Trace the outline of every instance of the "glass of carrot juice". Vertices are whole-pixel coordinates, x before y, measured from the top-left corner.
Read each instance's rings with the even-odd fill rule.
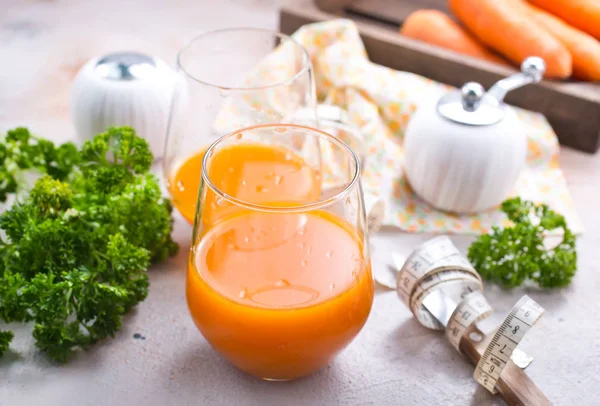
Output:
[[[316,98],[311,61],[305,48],[290,37],[270,30],[247,28],[229,28],[210,32],[197,36],[179,52],[177,59],[177,85],[173,97],[164,151],[163,170],[168,191],[175,207],[189,222],[193,223],[198,193],[202,160],[207,147],[218,137],[237,129],[259,124],[292,122],[316,125]],[[294,121],[298,111],[302,111],[302,121]]]
[[[324,367],[353,340],[368,318],[374,295],[365,212],[360,180],[360,164],[355,154],[344,142],[322,131],[293,124],[268,124],[241,129],[223,136],[209,147],[203,159],[201,181],[186,283],[186,296],[191,315],[198,329],[214,349],[239,369],[266,380],[290,380],[308,375]],[[335,167],[330,167],[320,156],[323,150],[338,157]]]

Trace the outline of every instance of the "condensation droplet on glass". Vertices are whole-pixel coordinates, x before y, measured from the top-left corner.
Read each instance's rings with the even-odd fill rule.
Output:
[[[268,188],[260,185],[256,186],[256,192],[261,193],[268,192],[269,190]]]
[[[208,155],[209,159],[210,158],[214,155],[214,150],[213,152],[212,148]]]
[[[291,285],[288,281],[284,279],[280,279],[275,282],[275,286],[279,288],[287,287]]]
[[[306,246],[304,242],[300,242],[298,245],[299,248],[303,251],[304,251],[305,247]]]
[[[350,205],[351,203],[351,199],[352,198],[348,197],[346,199],[346,204]]]
[[[275,178],[275,184],[277,185],[281,184],[282,180],[283,180],[283,176],[276,175]]]
[[[290,151],[288,151],[285,156],[285,158],[288,162],[289,161],[293,159],[293,153]]]
[[[273,131],[277,133],[286,133],[287,131],[288,130],[284,127],[275,127]]]
[[[330,250],[326,252],[326,257],[330,259],[333,257],[333,250]]]
[[[248,293],[247,289],[244,289],[239,292],[239,298],[244,299],[247,297]]]
[[[221,206],[224,202],[224,199],[222,198],[218,198],[216,202],[217,204],[217,205]]]
[[[306,246],[305,250],[304,250],[306,254],[310,254],[312,250],[312,247],[310,246]]]
[[[242,136],[242,133],[237,133],[235,137],[237,141],[238,140],[241,140]]]
[[[306,260],[302,260],[301,262],[301,266],[304,267],[307,265],[307,261]]]
[[[306,230],[305,227],[303,227],[299,229],[298,232],[299,235],[302,236],[304,235]]]
[[[185,189],[183,182],[180,180],[177,181],[177,186],[180,191],[183,192]]]
[[[245,237],[244,238],[244,242],[247,243],[249,242],[249,237],[247,236]]]
[[[331,283],[329,286],[329,290],[332,291],[334,290],[336,285],[334,284],[336,283]]]
[[[246,181],[244,180],[243,179],[241,183],[243,187],[244,186],[246,185]]]
[[[270,180],[274,178],[275,177],[275,173],[271,171],[266,174],[268,175],[265,175],[265,179],[268,180]]]

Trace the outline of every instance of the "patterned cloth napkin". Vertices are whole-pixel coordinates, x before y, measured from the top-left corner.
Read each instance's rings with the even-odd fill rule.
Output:
[[[442,93],[449,91],[450,87],[415,74],[393,70],[370,62],[355,24],[351,20],[340,19],[303,26],[291,36],[307,49],[313,64],[318,99],[322,104],[338,106],[346,112],[346,119],[359,129],[364,139],[365,164],[363,168],[363,188],[370,216],[377,225],[392,226],[408,232],[425,232],[475,234],[489,231],[492,225],[503,225],[506,217],[497,209],[470,215],[456,215],[440,211],[430,206],[413,193],[404,176],[402,139],[408,123],[422,98],[439,98]],[[514,108],[526,130],[528,142],[527,164],[516,184],[514,194],[528,200],[546,203],[565,216],[572,232],[581,233],[582,225],[574,209],[563,174],[558,165],[559,144],[556,136],[545,118],[540,114]],[[294,117],[301,105],[298,95],[308,90],[308,84],[302,82],[297,85],[274,87],[264,91],[226,97],[213,125],[215,134],[223,134],[263,122],[294,122]],[[245,86],[259,86],[264,83],[280,82],[292,76],[297,68],[291,61],[298,61],[293,42],[284,42],[255,65],[242,79]],[[335,180],[337,171],[335,160],[330,160],[322,167],[325,180]],[[321,151],[325,157],[329,151]]]
[[[403,172],[403,157],[402,138],[411,116],[415,111],[421,97],[436,97],[435,93],[447,91],[449,87],[415,74],[393,70],[370,62],[356,27],[351,20],[340,19],[303,26],[291,36],[307,49],[314,65],[317,93],[319,100],[342,107],[348,111],[350,120],[363,132],[367,146],[367,157],[363,175],[363,188],[367,196],[376,197],[385,202],[384,225],[397,227],[407,232],[431,232],[465,234],[475,234],[486,232],[494,225],[500,225],[507,220],[499,210],[492,210],[472,215],[455,215],[439,211],[427,204],[414,194],[408,185]],[[526,127],[528,142],[527,164],[515,187],[514,194],[526,199],[546,203],[565,216],[571,229],[578,234],[582,231],[582,224],[574,209],[564,176],[558,164],[559,143],[556,136],[545,118],[540,114],[514,108]]]

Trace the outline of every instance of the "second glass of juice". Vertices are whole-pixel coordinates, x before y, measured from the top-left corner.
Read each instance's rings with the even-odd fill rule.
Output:
[[[361,330],[369,315],[374,295],[364,204],[361,190],[359,161],[351,149],[333,136],[311,128],[287,124],[283,125],[263,125],[242,129],[224,136],[209,148],[204,159],[186,286],[187,301],[193,320],[202,334],[214,349],[238,368],[265,380],[289,380],[308,375],[326,366]],[[346,162],[331,168],[319,157],[324,149]]]
[[[316,124],[316,99],[311,62],[307,51],[291,37],[273,31],[254,28],[228,28],[202,34],[195,38],[180,51],[177,58],[177,85],[174,92],[164,151],[163,170],[168,191],[174,206],[189,222],[193,223],[200,179],[201,163],[207,147],[219,137],[237,129],[259,124],[287,122],[297,122],[292,118],[301,112],[303,123]]]

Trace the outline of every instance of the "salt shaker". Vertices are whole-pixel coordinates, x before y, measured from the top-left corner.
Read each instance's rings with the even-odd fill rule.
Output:
[[[89,60],[78,73],[73,83],[71,105],[73,120],[78,137],[83,140],[91,138],[97,134],[103,132],[110,126],[130,126],[135,129],[138,135],[147,140],[155,158],[161,158],[172,96],[176,82],[175,73],[163,62],[156,58],[138,53],[114,53]]]
[[[421,104],[409,122],[404,138],[405,160],[405,172],[409,183],[416,194],[433,206],[441,210],[458,213],[474,213],[495,207],[509,196],[526,161],[527,143],[525,130],[513,109],[506,105],[503,100],[507,92],[522,86],[540,81],[545,70],[544,60],[531,56],[522,63],[521,72],[499,81],[486,92],[480,84],[473,82],[466,83],[461,89],[449,92],[438,100],[430,99]]]

